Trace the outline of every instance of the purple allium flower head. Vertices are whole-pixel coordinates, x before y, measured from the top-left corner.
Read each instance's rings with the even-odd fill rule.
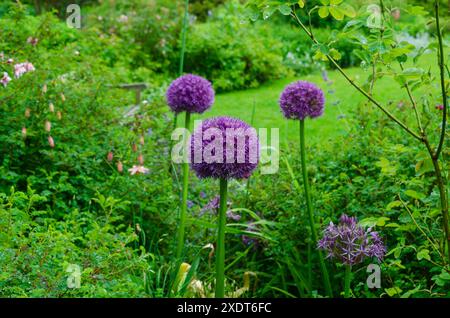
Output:
[[[242,243],[243,241],[244,245],[249,246],[253,244],[255,248],[256,247],[259,246],[260,242],[256,237],[251,237],[247,235],[242,235]],[[248,225],[246,229],[247,232],[255,232],[256,228],[255,224],[251,222],[248,222]]]
[[[191,167],[196,173],[199,178],[233,179],[241,179],[248,178],[257,166],[259,161],[259,141],[256,132],[256,130],[241,120],[229,117],[217,117],[204,120],[200,126],[196,128],[191,137],[190,143],[191,147]]]
[[[386,249],[378,233],[372,230],[371,228],[364,230],[362,226],[358,225],[356,217],[350,217],[345,214],[341,216],[339,224],[336,225],[332,222],[325,228],[323,237],[318,243],[318,248],[327,251],[327,258],[334,258],[340,261],[344,264],[351,265],[357,264],[363,262],[366,257],[374,257],[381,261],[386,253]]]
[[[285,117],[289,119],[298,119],[302,120],[308,117],[314,118],[322,115],[324,110],[325,98],[322,90],[312,83],[304,81],[297,81],[287,86],[282,93],[279,100],[280,106]]]
[[[214,102],[214,98],[215,94],[211,84],[209,81],[197,75],[188,74],[178,78],[171,83],[166,93],[166,99],[169,106],[175,113],[179,113],[185,111],[196,113],[202,113],[208,109]]]

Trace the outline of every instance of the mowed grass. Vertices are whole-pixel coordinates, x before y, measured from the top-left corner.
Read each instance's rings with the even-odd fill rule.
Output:
[[[216,95],[216,102],[209,111],[200,116],[194,116],[195,119],[219,116],[229,116],[239,118],[250,123],[252,118],[253,105],[256,105],[253,126],[257,128],[279,128],[280,142],[298,140],[299,136],[298,121],[287,120],[283,117],[278,104],[279,97],[285,86],[296,80],[305,80],[315,83],[324,90],[326,97],[325,113],[322,117],[314,119],[307,119],[306,126],[309,143],[325,142],[342,134],[349,129],[351,123],[348,119],[353,109],[360,103],[366,100],[364,96],[351,86],[339,72],[334,70],[327,73],[333,84],[329,86],[324,80],[319,72],[305,76],[282,79],[274,82],[263,85],[258,88],[220,94]],[[376,98],[395,114],[400,112],[397,106],[400,101],[409,101],[405,91],[396,83],[391,76],[377,80],[374,90]],[[372,70],[364,70],[360,68],[352,68],[345,71],[361,86],[370,74]],[[437,75],[436,54],[426,54],[419,61],[421,67],[427,70],[431,67],[432,74]],[[439,90],[439,83],[436,77],[434,85],[437,93]],[[381,110],[375,110],[376,116],[383,116]],[[419,101],[420,92],[415,91],[416,97]],[[409,108],[402,111],[413,111]],[[411,116],[411,124],[415,124]],[[412,67],[411,64],[404,67]],[[370,107],[375,107],[372,103]]]

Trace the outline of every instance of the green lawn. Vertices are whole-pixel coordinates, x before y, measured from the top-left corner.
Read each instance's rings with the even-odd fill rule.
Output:
[[[216,101],[212,109],[199,117],[204,118],[219,116],[230,116],[239,118],[250,123],[254,102],[256,106],[254,122],[255,128],[279,128],[280,142],[284,141],[286,137],[290,140],[298,140],[298,122],[291,120],[284,120],[278,105],[278,101],[280,94],[285,86],[295,80],[305,80],[316,83],[323,89],[326,95],[326,105],[324,116],[307,122],[307,132],[310,140],[315,141],[332,138],[344,132],[350,124],[345,117],[339,119],[340,115],[348,116],[352,109],[360,102],[364,100],[363,96],[347,83],[341,74],[336,71],[328,71],[328,77],[333,81],[333,85],[329,86],[324,82],[320,73],[294,78],[287,78],[266,84],[258,88],[221,94],[216,95]],[[394,103],[389,108],[395,113],[399,111],[396,106],[400,100],[407,100],[407,96],[404,90],[401,90],[393,78],[389,77],[378,80],[375,86],[376,98],[386,104],[391,101]],[[363,83],[370,74],[370,70],[365,71],[359,67],[345,70],[359,83]],[[420,60],[420,66],[427,69],[431,66],[433,74],[437,70],[435,64],[436,56],[432,54],[423,56]],[[382,115],[381,110],[374,113]]]

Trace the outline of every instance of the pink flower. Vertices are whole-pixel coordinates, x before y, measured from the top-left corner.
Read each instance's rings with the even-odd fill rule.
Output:
[[[137,148],[138,149],[136,144],[134,142],[132,145],[132,150],[133,152],[137,152]]]
[[[445,107],[441,104],[438,105],[437,104],[435,108],[438,110],[443,110],[444,108]]]
[[[27,128],[25,127],[23,127],[21,133],[22,133],[22,137],[25,139],[27,135]]]
[[[15,61],[11,58],[10,58],[7,60],[7,64],[11,64]]]
[[[32,63],[26,62],[24,63],[20,63],[15,65],[14,68],[14,73],[16,78],[19,78],[26,73],[29,72],[35,71],[35,68]]]
[[[49,132],[51,131],[51,122],[47,120],[46,122],[45,120],[45,129],[48,133]]]
[[[107,160],[108,162],[112,162],[113,158],[114,157],[113,152],[109,151],[111,152],[108,152],[107,156]]]
[[[11,80],[11,79],[8,74],[9,73],[4,72],[2,78],[0,79],[0,83],[1,85],[2,83],[5,88]]]
[[[55,143],[53,138],[51,137],[53,136],[48,136],[48,142],[50,147],[53,148],[55,147]]]
[[[142,165],[144,164],[144,158],[142,154],[139,154],[138,159],[139,164]]]
[[[119,173],[122,173],[123,171],[123,165],[121,161],[118,161],[117,164],[117,169]]]
[[[132,168],[128,169],[131,175],[140,174],[147,174],[149,171],[150,170],[141,165],[134,165]]]

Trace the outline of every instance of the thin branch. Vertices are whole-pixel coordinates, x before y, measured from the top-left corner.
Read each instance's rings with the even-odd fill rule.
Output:
[[[365,91],[348,76],[347,74],[333,58],[327,53],[326,57],[346,79],[349,83],[368,99],[370,101],[382,111],[392,120],[412,136],[421,142],[423,139],[422,137],[413,131],[405,124],[398,119],[383,106]],[[304,31],[311,39],[314,43],[318,45],[320,44],[313,35],[300,20],[293,9],[291,16],[297,21],[300,26]]]
[[[443,102],[443,113],[441,131],[439,142],[436,152],[434,154],[434,158],[438,159],[442,150],[443,145],[445,137],[445,133],[447,121],[447,113],[448,103],[445,84],[444,55],[443,43],[442,34],[440,27],[439,8],[439,0],[435,0],[436,27],[437,31],[439,45],[438,54],[438,59],[440,71],[440,77],[442,94]]]
[[[404,87],[406,90],[408,94],[410,100],[412,104],[415,114],[416,119],[417,121],[418,127],[423,137],[425,132],[423,128],[418,110],[416,101],[413,95],[408,83],[405,83]],[[403,64],[400,61],[400,67],[403,72],[404,69]]]

